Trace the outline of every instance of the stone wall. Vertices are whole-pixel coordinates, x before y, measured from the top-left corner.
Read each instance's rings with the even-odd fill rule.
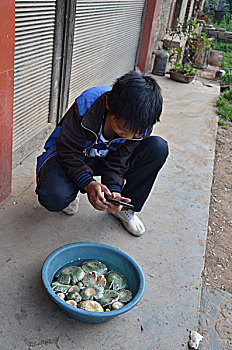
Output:
[[[154,46],[154,52],[159,46],[162,47],[162,41],[166,34],[166,30],[168,26],[168,23],[171,5],[173,1],[174,0],[162,0],[160,7],[159,15],[158,20],[157,26],[156,35]]]
[[[202,31],[206,33],[208,38],[214,38],[218,41],[226,43],[232,44],[232,32],[228,32],[223,28],[215,28],[211,26],[205,26]]]

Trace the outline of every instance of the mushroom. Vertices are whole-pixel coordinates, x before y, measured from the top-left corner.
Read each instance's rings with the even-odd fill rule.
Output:
[[[57,293],[57,296],[63,300],[64,302],[65,300],[65,294],[63,293]]]
[[[97,273],[94,271],[90,272],[86,272],[86,273],[83,279],[82,280],[82,281],[84,285],[85,286],[87,287],[91,285],[95,285],[97,281]]]
[[[103,295],[104,290],[103,287],[95,285],[94,285],[87,287],[83,289],[80,293],[81,296],[83,300],[89,300],[89,299],[93,300],[93,298],[98,299],[102,297]]]
[[[87,311],[98,312],[104,312],[104,310],[100,304],[96,301],[88,300],[84,301],[81,301],[77,306],[82,309]]]
[[[118,300],[123,303],[129,302],[132,298],[132,292],[130,290],[126,289],[121,289],[123,290],[118,291],[119,298]]]
[[[107,282],[106,284],[106,288],[109,289],[118,290],[126,288],[128,284],[126,279],[122,273],[114,271],[109,271],[111,272],[106,273],[105,277]]]
[[[67,300],[66,303],[74,307],[77,307],[77,302],[73,300]]]
[[[52,283],[51,286],[54,291],[59,292],[65,292],[72,286],[64,284],[63,284],[57,281],[56,281]]]
[[[104,290],[104,293],[102,297],[98,299],[98,302],[104,307],[109,305],[118,300],[118,293],[116,291],[110,290]]]
[[[74,292],[69,292],[67,295],[67,300],[73,300],[77,302],[77,303],[81,301],[82,299],[81,295],[76,291],[72,291]]]
[[[78,285],[74,285],[72,286],[68,289],[68,293],[71,292],[78,292],[79,294],[80,288]]]
[[[106,286],[106,277],[105,279],[104,275],[99,275],[97,279],[96,284],[101,286],[104,287]]]
[[[107,266],[100,261],[96,260],[90,260],[83,262],[81,266],[74,266],[74,265],[63,267],[56,272],[54,281],[50,284],[57,296],[70,305],[76,307],[89,311],[100,312],[115,310],[119,309],[132,299],[132,292],[126,288],[128,288],[128,282],[124,275],[117,271],[108,271]]]
[[[115,310],[122,308],[124,305],[122,302],[118,301],[117,301],[113,303],[112,304],[112,309]]]
[[[81,267],[77,266],[68,266],[70,267],[65,267],[61,269],[55,274],[55,278],[57,278],[58,282],[66,284],[70,284],[71,282],[75,284],[83,278],[85,274]]]
[[[107,271],[107,266],[101,262],[97,260],[90,260],[82,263],[82,269],[86,272],[92,272],[94,271],[98,274],[96,275],[105,274]]]

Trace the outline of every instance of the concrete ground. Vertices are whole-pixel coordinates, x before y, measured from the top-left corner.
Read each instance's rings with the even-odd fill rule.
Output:
[[[232,294],[222,290],[215,288],[210,291],[203,289],[202,295],[201,306],[202,311],[200,315],[200,331],[203,336],[202,342],[199,348],[201,350],[228,350],[232,349]]]
[[[175,82],[166,77],[156,77],[163,89],[164,101],[164,110],[161,123],[155,127],[154,133],[163,137],[169,142],[170,154],[167,162],[161,171],[148,201],[140,215],[146,226],[146,234],[138,239],[127,233],[116,219],[109,214],[95,211],[88,203],[85,194],[81,196],[80,212],[75,216],[69,217],[62,213],[50,213],[38,204],[34,191],[35,185],[35,155],[28,158],[13,171],[13,193],[0,207],[1,257],[2,274],[1,287],[1,331],[0,350],[44,350],[67,349],[104,350],[115,349],[135,350],[140,349],[147,350],[186,349],[187,345],[189,330],[197,330],[201,292],[201,273],[204,266],[204,260],[211,184],[212,178],[217,121],[217,117],[214,112],[214,103],[219,93],[218,86],[208,87],[198,81],[190,84],[183,84]],[[48,297],[40,280],[40,270],[43,262],[51,251],[62,245],[81,241],[93,241],[109,244],[122,250],[134,258],[142,268],[146,281],[145,293],[138,305],[131,311],[106,323],[100,324],[87,324],[76,321],[66,316]]]

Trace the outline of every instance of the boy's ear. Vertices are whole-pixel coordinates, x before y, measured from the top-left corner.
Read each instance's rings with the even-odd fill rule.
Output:
[[[108,100],[108,96],[106,96],[106,109],[108,110],[109,109]]]

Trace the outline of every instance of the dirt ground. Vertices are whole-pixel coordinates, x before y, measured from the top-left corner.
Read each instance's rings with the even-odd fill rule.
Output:
[[[213,287],[219,288],[232,294],[232,246],[231,242],[232,236],[232,122],[225,121],[223,126],[218,125],[218,129],[216,143],[215,157],[213,179],[211,194],[209,217],[207,240],[205,260],[205,268],[202,276],[204,289],[210,289]],[[207,68],[198,71],[198,78],[204,85],[211,84],[215,84],[219,85],[219,81],[215,81],[215,72],[221,67],[209,65]]]
[[[232,122],[225,122],[225,126],[218,126],[218,130],[216,144],[216,149],[211,197],[208,229],[206,253],[205,258],[205,268],[203,272],[203,287],[211,289],[213,287],[219,288],[232,294],[232,246],[231,242],[232,230]]]

